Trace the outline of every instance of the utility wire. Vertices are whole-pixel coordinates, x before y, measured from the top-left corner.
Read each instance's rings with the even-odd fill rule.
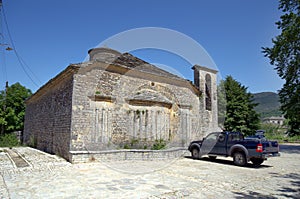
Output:
[[[3,49],[4,48],[3,45],[0,44],[1,54],[1,63],[0,63],[2,71],[1,69],[2,74],[1,77],[3,77],[6,82],[7,78],[7,72],[5,53]]]
[[[3,43],[5,39],[4,40],[4,35],[2,34],[3,26],[2,20],[0,20],[0,44],[1,54],[1,58],[2,72],[4,80],[7,80],[7,72],[6,67],[5,52],[3,51],[4,47],[6,44]],[[1,4],[0,6],[0,13],[1,11]]]
[[[1,64],[3,67],[2,68],[3,72],[3,76],[5,80],[5,82],[8,78],[7,73],[6,61],[5,52],[3,49],[5,47],[1,46],[1,52],[2,56],[1,60]]]
[[[39,87],[35,80],[34,82],[33,76],[41,85],[41,81],[39,79],[30,68],[21,57],[18,53],[15,46],[11,36],[7,20],[6,19],[5,10],[4,12],[4,8],[2,5],[2,9],[3,17],[6,27],[10,42],[12,46],[12,50],[14,51],[17,58],[23,70],[27,76],[32,82],[35,86]],[[29,71],[32,74],[31,76],[29,73]],[[26,69],[27,66],[27,71]]]

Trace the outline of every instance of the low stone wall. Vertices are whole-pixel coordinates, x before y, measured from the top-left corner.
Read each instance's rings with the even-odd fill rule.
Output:
[[[156,160],[171,159],[183,157],[189,154],[186,148],[181,147],[179,148],[174,148],[163,150],[144,150],[130,149],[103,151],[70,151],[70,157],[69,159],[71,163],[81,163],[97,161],[99,162],[104,161],[109,161],[136,160],[142,160],[149,161]]]

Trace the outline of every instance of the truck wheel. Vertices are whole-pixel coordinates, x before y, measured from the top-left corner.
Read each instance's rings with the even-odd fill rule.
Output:
[[[218,156],[209,156],[210,160],[215,160],[217,157]]]
[[[192,158],[195,159],[199,159],[199,149],[197,148],[193,148],[191,152]]]
[[[252,162],[254,166],[258,166],[262,164],[264,161],[263,159],[259,158],[252,158],[251,161]]]
[[[245,166],[247,162],[246,159],[245,154],[242,152],[235,152],[233,155],[233,160],[235,165],[240,166]]]

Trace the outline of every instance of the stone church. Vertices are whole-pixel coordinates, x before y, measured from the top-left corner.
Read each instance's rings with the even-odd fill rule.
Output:
[[[123,53],[107,48],[97,48],[89,50],[89,61],[78,64],[72,64],[44,85],[26,101],[25,125],[24,130],[24,142],[46,152],[59,155],[72,162],[76,160],[76,155],[81,154],[99,153],[105,151],[132,148],[144,150],[149,149],[157,142],[163,142],[167,148],[180,147],[186,147],[190,141],[201,138],[210,132],[218,130],[217,113],[217,88],[216,77],[217,71],[197,65],[192,67],[194,74],[194,82],[189,81],[144,61],[128,53]]]

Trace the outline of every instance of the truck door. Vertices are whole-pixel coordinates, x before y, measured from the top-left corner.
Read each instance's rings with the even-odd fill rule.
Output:
[[[218,132],[219,133],[212,133],[206,137],[202,144],[201,148],[202,152],[202,154],[226,154],[226,134]]]
[[[210,153],[215,153],[216,148],[215,148],[217,141],[217,140],[219,133],[212,133],[210,134],[204,139],[202,144],[201,147],[201,153],[202,155],[206,155]]]
[[[211,153],[216,154],[222,155],[226,154],[226,135],[225,133],[222,133],[218,134],[216,141],[216,143]]]

